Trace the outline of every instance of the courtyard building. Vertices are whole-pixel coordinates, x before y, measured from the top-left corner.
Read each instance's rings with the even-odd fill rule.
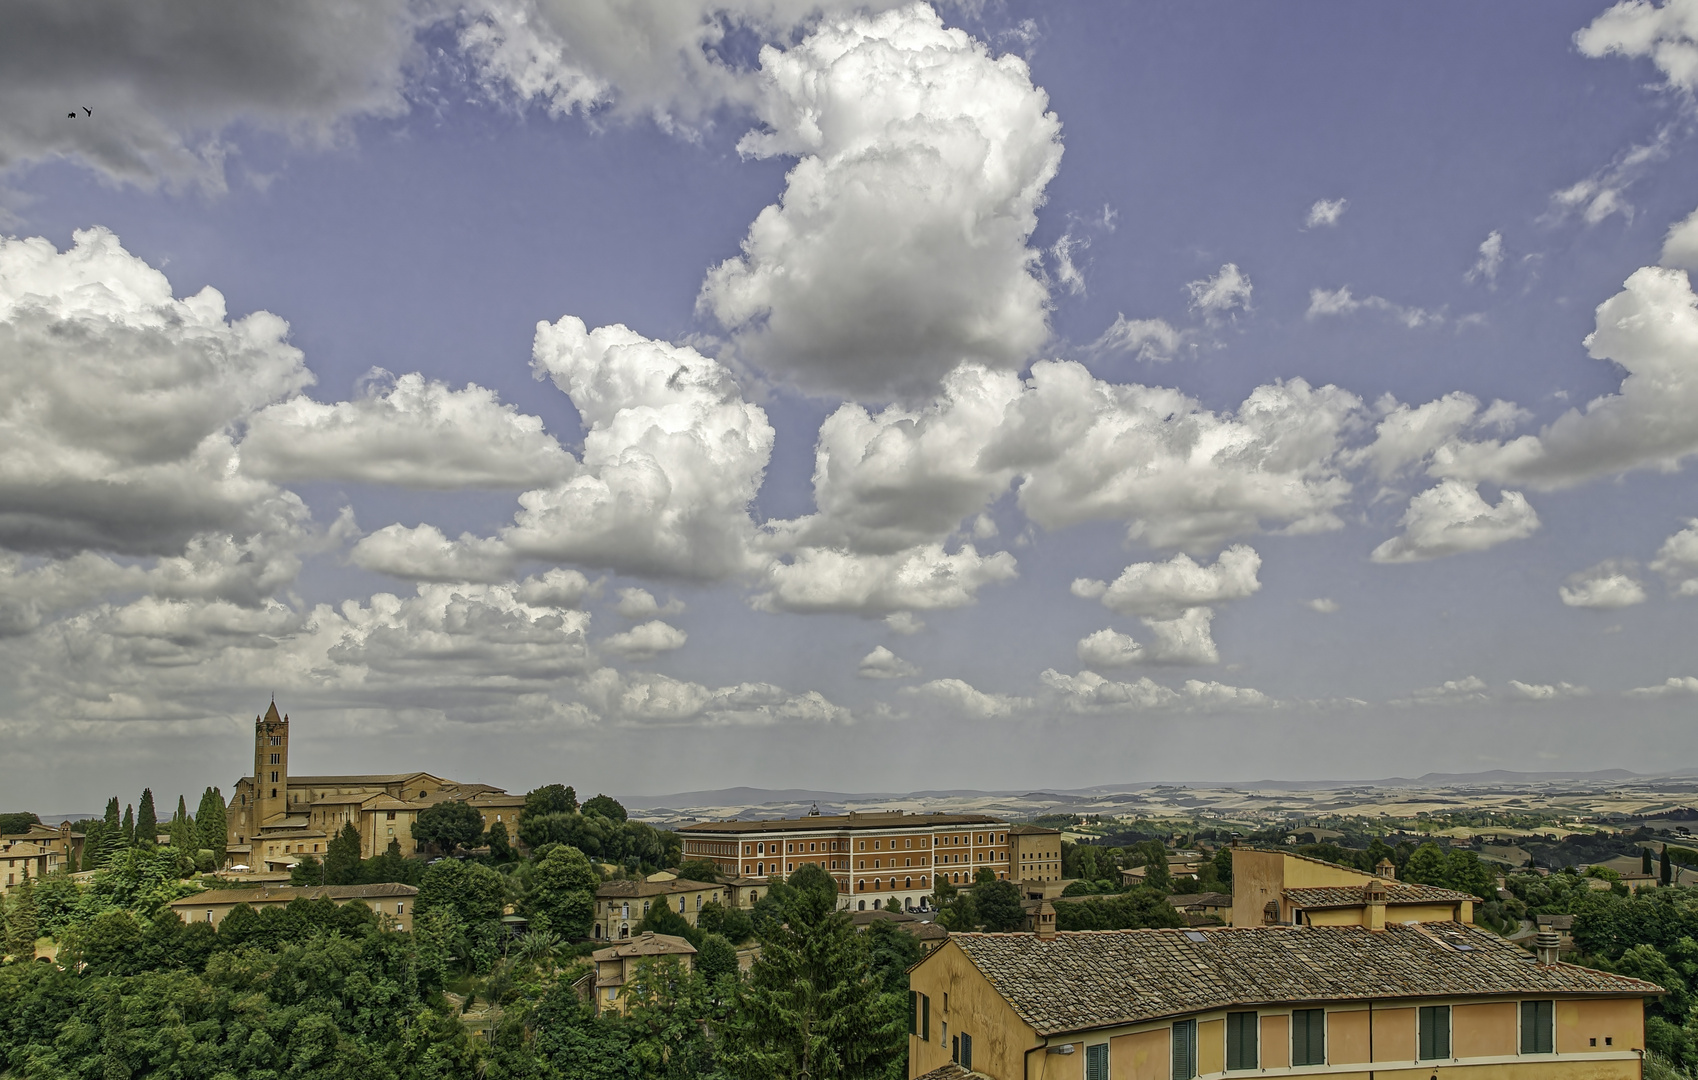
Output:
[[[328,899],[340,906],[355,902],[362,903],[389,920],[397,930],[411,930],[415,903],[419,891],[416,887],[397,883],[360,885],[300,887],[270,887],[210,890],[172,901],[168,907],[185,922],[208,922],[216,927],[239,905],[244,904],[257,911],[269,907],[285,907],[296,899],[311,900]]]
[[[998,818],[974,814],[909,814],[898,811],[852,812],[841,815],[821,815],[816,811],[798,818],[755,821],[698,822],[680,828],[684,858],[711,860],[722,875],[762,879],[790,876],[802,865],[817,865],[837,881],[841,909],[863,911],[894,898],[905,908],[915,908],[934,891],[934,878],[958,885],[970,885],[979,869],[988,868],[1002,881],[1019,876],[1011,861],[1010,824]]]

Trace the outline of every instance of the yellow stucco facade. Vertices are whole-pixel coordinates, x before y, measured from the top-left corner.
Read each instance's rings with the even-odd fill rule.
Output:
[[[1426,1080],[1435,1075],[1461,1080],[1640,1080],[1644,1001],[1636,996],[1558,996],[1554,1011],[1554,1053],[1520,1054],[1520,996],[1435,997],[1378,1002],[1303,1002],[1234,1006],[1230,1012],[1256,1012],[1257,1067],[1227,1070],[1227,1009],[1220,1009],[1095,1030],[1045,1036],[1024,1020],[952,940],[909,972],[916,1014],[909,1045],[909,1077],[917,1077],[959,1058],[961,1036],[971,1037],[972,1069],[996,1080],[1084,1080],[1088,1047],[1107,1045],[1111,1080],[1176,1080],[1172,1074],[1174,1021],[1196,1021],[1196,1080],[1225,1080],[1239,1076],[1324,1077],[1357,1080]],[[1293,1064],[1292,1013],[1295,1008],[1324,1010],[1324,1065]],[[1442,1060],[1419,1059],[1418,1011],[1424,1005],[1450,1008],[1450,1051]]]
[[[1237,848],[1232,850],[1233,902],[1229,926],[1303,923],[1318,926],[1368,926],[1375,929],[1387,923],[1473,921],[1473,903],[1467,896],[1398,882],[1385,863],[1385,877],[1281,851]],[[1311,905],[1293,899],[1292,890],[1351,890],[1352,900],[1332,900]],[[1383,896],[1383,903],[1369,903],[1369,895]],[[1433,893],[1445,899],[1432,899]]]

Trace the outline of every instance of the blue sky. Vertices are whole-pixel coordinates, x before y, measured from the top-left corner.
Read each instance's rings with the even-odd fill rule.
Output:
[[[46,2],[0,15],[1,83],[24,108],[0,122],[5,245],[0,258],[0,660],[0,790],[40,810],[80,809],[143,778],[192,790],[242,774],[245,718],[272,694],[302,722],[301,770],[426,768],[521,789],[560,777],[585,788],[645,793],[739,784],[876,789],[1081,785],[1126,779],[1366,776],[1480,768],[1674,768],[1694,765],[1698,507],[1686,460],[1698,447],[1698,225],[1690,51],[1698,47],[1698,3],[1435,5],[1031,4],[826,6],[797,2],[482,0],[463,9],[321,0],[286,13],[202,18],[138,7],[127,32],[97,39]]]

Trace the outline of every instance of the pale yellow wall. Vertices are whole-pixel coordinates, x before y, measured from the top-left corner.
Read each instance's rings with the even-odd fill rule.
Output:
[[[1352,908],[1333,908],[1310,910],[1305,910],[1303,916],[1306,923],[1317,926],[1364,926],[1365,907],[1354,907]]]
[[[1597,999],[1582,1001],[1557,1001],[1555,1012],[1556,1022],[1556,1051],[1561,1054],[1616,1051],[1643,1048],[1643,1005],[1640,999]],[[1596,1047],[1589,1041],[1596,1038]],[[1613,1038],[1613,1044],[1605,1042]]]
[[[1389,925],[1407,922],[1440,922],[1457,921],[1456,905],[1449,904],[1403,905],[1387,904],[1386,921]]]
[[[1262,1068],[1286,1068],[1290,1066],[1290,1018],[1286,1015],[1263,1015],[1260,1022],[1260,1058],[1259,1063]]]
[[[973,1069],[1000,1079],[1021,1080],[1025,1077],[1025,1051],[1039,1044],[1035,1031],[1015,1013],[954,942],[948,942],[927,956],[910,974],[910,988],[931,998],[931,1041],[922,1042],[917,1036],[910,1036],[909,1075],[914,1078],[950,1062],[950,1049],[942,1027],[947,1023],[949,1035],[970,1034],[973,1039]],[[1050,1072],[1042,1080],[1059,1080],[1062,1074]],[[1064,1055],[1033,1054],[1033,1058],[1058,1058]],[[1071,1056],[1082,1061],[1082,1052]]]
[[[1414,1061],[1417,1055],[1417,1008],[1376,1008],[1373,1013],[1372,1047],[1374,1061]]]
[[[1111,1064],[1110,1073],[1113,1080],[1170,1080],[1171,1068],[1171,1027],[1139,1032],[1111,1039]]]
[[[256,899],[222,903],[199,903],[192,905],[172,905],[171,909],[184,922],[211,922],[216,928],[239,903],[246,903],[256,911],[268,907],[286,907],[292,898],[278,898],[269,900]],[[369,898],[357,898],[336,901],[340,906],[357,901],[394,920],[397,929],[409,932],[412,927],[414,896],[388,896]]]
[[[1239,848],[1232,849],[1234,902],[1231,924],[1237,926],[1262,925],[1265,905],[1270,901],[1279,902],[1283,918],[1290,918],[1282,899],[1285,889],[1360,885],[1372,880],[1372,875],[1338,866],[1290,856],[1284,853]],[[1360,915],[1355,915],[1350,921],[1359,923]]]
[[[1205,1074],[1225,1070],[1225,1019],[1199,1021],[1197,1036],[1197,1061],[1199,1074]]]
[[[398,841],[402,856],[410,856],[417,853],[418,845],[411,833],[412,824],[416,818],[416,811],[395,810],[396,820],[388,820],[388,810],[376,809],[361,811],[359,824],[362,840],[362,855],[367,858],[383,854],[392,838]]]
[[[1452,1051],[1458,1057],[1508,1056],[1518,1054],[1518,1004],[1512,1001],[1454,1006],[1452,1010]]]
[[[1329,1011],[1327,1018],[1327,1053],[1329,1061],[1336,1064],[1366,1063],[1370,1058],[1369,1013],[1366,1009],[1348,1011]]]

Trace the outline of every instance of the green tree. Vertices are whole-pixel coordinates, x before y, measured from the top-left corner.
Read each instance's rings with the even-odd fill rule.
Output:
[[[345,825],[327,845],[324,863],[324,880],[326,885],[348,885],[358,883],[361,875],[361,838],[357,827],[350,822]]]
[[[386,883],[390,882],[414,885],[419,885],[426,868],[422,860],[405,858],[401,852],[398,840],[391,838],[383,854],[362,862],[360,874],[362,883]]]
[[[126,830],[121,822],[118,799],[114,796],[110,798],[105,810],[98,846],[94,848],[93,866],[103,865],[117,849],[129,844],[125,838]]]
[[[1672,879],[1672,868],[1668,845],[1664,843],[1660,854],[1659,881],[1662,886],[1670,886]]]
[[[1167,861],[1167,848],[1159,841],[1152,840],[1137,844],[1135,851],[1142,855],[1146,871],[1143,884],[1164,894],[1170,892],[1173,887]]]
[[[198,848],[212,852],[215,867],[223,867],[227,856],[226,848],[228,827],[225,803],[218,788],[208,787],[204,792],[195,815]]]
[[[16,958],[33,959],[39,931],[39,919],[34,892],[34,886],[26,862],[22,880],[6,901],[7,909],[5,916],[6,931],[5,950]]]
[[[738,973],[738,961],[735,946],[729,939],[719,933],[704,933],[695,961],[695,969],[712,985],[727,977],[736,977]]]
[[[733,944],[741,944],[754,936],[754,928],[749,913],[740,908],[728,908],[715,901],[709,901],[698,914],[697,925],[706,933],[721,935]]]
[[[1021,930],[1025,925],[1025,913],[1020,892],[1014,883],[1002,879],[975,886],[973,893],[973,900],[979,919],[985,930],[995,932],[1007,932]]]
[[[697,859],[683,862],[678,868],[677,875],[680,879],[700,881],[710,883],[717,883],[719,879],[719,874],[717,866],[713,861],[705,859]]]
[[[628,816],[625,808],[614,799],[604,794],[599,794],[593,798],[588,800],[582,805],[581,812],[585,815],[595,814],[617,822],[625,822]]]
[[[121,834],[126,848],[132,848],[136,846],[136,827],[133,806],[126,803],[123,817]]]
[[[486,841],[489,847],[491,857],[500,863],[506,863],[514,861],[518,856],[512,847],[506,825],[500,821],[491,824],[486,837]]]
[[[630,1057],[635,1072],[646,1080],[691,1080],[716,1075],[713,1045],[707,1033],[717,1013],[706,978],[686,972],[678,957],[661,957],[639,961],[623,992],[626,1005],[625,1028],[631,1034]]]
[[[1641,874],[1650,875],[1653,873],[1652,856],[1649,846],[1641,846]]]
[[[690,925],[685,917],[666,903],[662,897],[653,904],[634,930],[634,934],[651,933],[664,934],[684,938],[698,948],[705,936],[703,931]]]
[[[150,788],[144,788],[137,813],[135,824],[135,846],[147,848],[153,847],[157,844],[158,823],[153,794]]]
[[[324,865],[315,855],[306,854],[290,868],[290,885],[294,887],[316,887],[328,884]]]
[[[29,812],[12,812],[8,813],[0,813],[0,835],[12,835],[27,832],[32,826],[40,824],[40,819],[36,814]]]
[[[901,1007],[894,1007],[872,972],[865,940],[855,932],[847,914],[836,910],[837,888],[827,873],[809,863],[786,881],[784,889],[774,889],[785,914],[762,935],[762,953],[737,991],[736,1007],[726,1021],[720,1061],[728,1074],[749,1080],[774,1080],[807,1077],[816,1080],[855,1080],[888,1077],[904,1056],[906,1022]]]
[[[506,894],[502,874],[479,863],[445,859],[429,866],[423,876],[415,903],[415,911],[421,915],[438,908],[451,910],[459,920],[468,925],[501,918],[506,900]]]
[[[892,921],[882,920],[868,925],[862,933],[867,945],[870,971],[886,994],[899,994],[905,996],[908,989],[908,969],[923,957],[923,948],[916,936]]]
[[[539,817],[550,814],[573,814],[578,812],[578,803],[573,787],[559,784],[550,784],[529,791],[526,795],[521,820],[532,817]]]
[[[563,845],[552,850],[532,869],[530,891],[524,901],[524,912],[535,926],[552,930],[569,940],[578,940],[588,936],[594,919],[595,892],[602,880],[582,852]]]
[[[474,846],[483,835],[483,819],[477,809],[462,800],[449,800],[432,805],[420,812],[412,828],[412,834],[415,839],[438,848],[445,855],[452,855],[457,848]]]
[[[1057,930],[1102,930],[1184,926],[1184,921],[1167,900],[1166,893],[1140,886],[1125,893],[1080,901],[1055,904]]]

